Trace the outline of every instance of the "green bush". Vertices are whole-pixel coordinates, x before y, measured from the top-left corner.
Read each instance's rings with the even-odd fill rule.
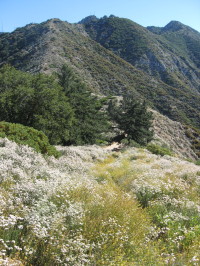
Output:
[[[196,165],[200,165],[200,159],[198,159],[195,163]]]
[[[19,144],[26,145],[27,145],[33,148],[38,152],[49,155],[50,156],[59,157],[60,153],[51,145],[49,143],[48,137],[42,132],[30,127],[24,126],[20,124],[17,124],[5,122],[0,122],[0,137],[3,138],[7,137],[6,138]]]
[[[170,149],[166,148],[168,147],[163,147],[159,145],[151,143],[149,144],[148,144],[146,148],[151,152],[154,154],[163,156],[166,155],[172,156],[173,154]]]
[[[139,148],[142,146],[140,144],[133,140],[129,140],[125,138],[123,139],[122,139],[121,143],[125,145],[127,145],[131,147],[134,147]]]

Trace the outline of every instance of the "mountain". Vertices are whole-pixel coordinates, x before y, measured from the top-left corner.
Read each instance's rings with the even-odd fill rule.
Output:
[[[199,68],[200,52],[200,33],[179,22],[171,22],[166,26],[164,28],[152,27],[145,28],[132,21],[127,19],[111,16],[98,19],[94,19],[94,17],[84,19],[80,23],[84,24],[86,30],[90,37],[125,60],[144,72],[157,79],[161,80],[166,84],[173,88],[168,91],[172,96],[182,100],[186,103],[191,100],[185,98],[187,98],[196,95],[198,98],[198,103],[195,105],[198,110],[200,91],[200,72]]]
[[[130,57],[133,61],[128,62],[122,58],[123,48],[126,44],[123,38],[116,37],[121,43],[121,51],[118,46],[114,52],[110,47],[105,48],[92,37],[84,24],[100,22],[95,16],[85,18],[80,24],[70,24],[57,19],[52,19],[40,24],[30,24],[11,33],[0,34],[0,65],[9,63],[22,70],[33,73],[43,72],[49,74],[59,70],[64,63],[71,67],[61,78],[71,98],[79,96],[74,105],[87,101],[84,85],[80,83],[76,76],[70,79],[69,72],[76,72],[94,94],[112,96],[113,102],[121,99],[121,94],[145,99],[151,105],[154,119],[152,126],[155,131],[154,141],[144,147],[124,147],[123,144],[71,146],[57,146],[53,148],[43,134],[35,129],[16,124],[0,123],[0,237],[0,265],[78,265],[199,265],[200,255],[200,159],[200,130],[190,126],[192,124],[199,128],[200,111],[198,82],[194,78],[198,69],[198,34],[194,31],[178,22],[173,22],[163,28],[153,27],[146,29],[135,23],[128,21],[135,28],[136,36],[134,43],[137,56],[130,51]],[[23,114],[27,116],[27,109],[37,111],[36,117],[39,124],[53,128],[55,134],[55,123],[50,119],[52,114],[56,116],[56,120],[66,127],[61,115],[69,111],[69,106],[64,110],[60,107],[65,105],[66,101],[61,90],[54,78],[39,74],[35,75],[20,72],[6,65],[0,72],[0,113],[6,113],[13,118],[15,113],[21,119]],[[163,72],[170,73],[170,67],[177,67],[173,74],[173,79],[177,85],[172,84],[161,75],[160,66],[166,64]],[[188,65],[185,74],[181,71],[183,62],[181,57],[185,56]],[[191,45],[181,47],[177,42],[188,39]],[[80,110],[81,114],[91,114],[86,105]],[[84,121],[94,127],[90,119],[77,120],[85,127]],[[188,126],[160,114],[156,109],[172,118],[188,124]],[[146,71],[143,68],[142,59],[147,58]],[[192,79],[188,74],[192,65],[194,69]],[[146,49],[150,49],[155,60],[149,57]],[[173,64],[173,56],[181,65]],[[77,93],[82,85],[84,89],[81,94]],[[22,105],[24,112],[16,110]],[[12,109],[13,99],[17,99],[16,103]],[[55,99],[62,99],[60,106]],[[99,104],[95,103],[95,109],[100,108]],[[121,33],[125,30],[121,22]],[[181,76],[185,79],[181,86]],[[60,95],[52,93],[55,85],[55,91]],[[73,132],[77,136],[77,126]],[[47,114],[43,120],[44,109]],[[119,19],[112,16],[114,22]],[[172,61],[167,65],[167,58]],[[107,36],[102,32],[101,38]],[[197,48],[191,49],[195,43]],[[78,86],[76,91],[76,78]],[[164,143],[162,147],[157,144]],[[105,17],[102,21],[109,19]]]
[[[174,87],[180,87],[187,90],[189,88],[198,93],[200,92],[200,39],[200,33],[179,22],[173,21],[171,22],[163,28],[149,27],[147,29],[127,19],[112,16],[110,17],[104,17],[97,20],[88,18],[82,21],[88,34],[95,40],[106,48],[111,50],[125,60],[140,69]]]
[[[176,31],[183,36],[190,36],[191,42],[198,39],[199,33],[188,27],[178,22],[171,22],[165,28],[151,27],[147,29],[127,19],[121,19],[113,16],[100,19],[93,16],[86,18],[77,24],[72,24],[56,19],[51,19],[40,24],[30,24],[13,32],[0,35],[0,65],[8,63],[21,70],[33,73],[41,72],[50,73],[57,71],[65,63],[72,68],[95,94],[114,96],[132,94],[138,99],[143,99],[147,101],[150,107],[171,118],[184,124],[189,125],[189,129],[185,126],[174,125],[172,120],[162,119],[163,123],[158,124],[161,116],[156,116],[154,121],[158,121],[155,127],[157,138],[168,145],[177,153],[193,158],[199,154],[200,139],[199,135],[200,121],[200,101],[198,67],[192,59],[192,50],[187,49],[187,58],[183,67],[183,59],[176,43],[177,39],[171,37]],[[171,83],[162,78],[170,74],[170,70],[173,78]],[[189,140],[187,151],[184,147],[186,138]],[[146,61],[144,59],[150,52],[152,56]],[[164,131],[161,125],[166,125]],[[190,80],[188,73],[192,73]],[[182,128],[176,132],[176,128]],[[116,48],[111,50],[111,46]],[[96,34],[98,31],[98,39]],[[123,46],[127,43],[127,47]],[[125,57],[128,53],[129,57]]]
[[[22,70],[34,73],[40,72],[51,73],[55,71],[65,63],[73,67],[74,69],[91,88],[95,92],[107,94],[121,94],[129,90],[139,95],[135,88],[139,86],[140,81],[144,87],[149,80],[149,77],[109,51],[98,44],[89,37],[85,31],[82,25],[72,24],[55,19],[53,19],[40,24],[30,24],[23,28],[20,28],[10,34],[3,35],[0,39],[0,64],[9,63]],[[154,87],[153,81],[150,86]],[[141,75],[143,79],[140,78]]]
[[[198,43],[199,33],[181,24],[184,30],[169,25],[162,29],[158,28],[156,32],[154,28],[148,29],[143,27],[129,20],[119,18],[112,16],[99,19],[93,16],[84,19],[79,24],[72,24],[56,19],[51,19],[40,24],[30,24],[22,28],[18,28],[13,32],[0,35],[0,64],[9,63],[22,70],[34,73],[39,72],[51,73],[57,70],[62,64],[67,63],[95,93],[109,95],[114,95],[133,94],[138,98],[144,98],[155,109],[175,120],[200,128],[200,88],[199,90],[200,78],[198,64],[198,44],[196,49],[191,49],[193,43]],[[171,37],[174,33],[175,28],[181,36],[187,36],[191,41],[189,46],[189,40],[184,54],[180,55],[183,50],[179,49],[175,39]],[[197,58],[193,60],[195,54]]]
[[[199,68],[200,66],[200,33],[197,31],[177,21],[171,21],[170,23],[165,26],[166,27],[160,28],[160,32],[157,32],[158,35],[163,37],[171,43],[176,50],[176,52],[180,55],[181,59],[190,61],[190,63],[194,63],[195,67]]]

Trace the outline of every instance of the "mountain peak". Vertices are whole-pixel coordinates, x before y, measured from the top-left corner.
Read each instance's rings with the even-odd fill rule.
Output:
[[[185,25],[178,21],[173,21],[169,22],[165,27],[163,27],[162,31],[174,31],[172,32],[178,31],[184,28],[185,26]]]
[[[89,16],[88,16],[83,19],[79,22],[77,23],[82,24],[86,24],[91,22],[95,22],[99,20],[95,15],[91,15]]]

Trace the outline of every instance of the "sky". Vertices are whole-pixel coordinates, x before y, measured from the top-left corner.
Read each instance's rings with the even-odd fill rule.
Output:
[[[170,21],[175,20],[191,27],[200,32],[200,0],[71,0],[73,1],[67,0],[0,0],[0,32],[12,32],[18,27],[22,27],[30,23],[40,23],[52,18],[58,18],[62,20],[67,21],[70,23],[75,23],[90,15],[94,15],[99,18],[105,16],[114,15],[120,17],[127,18],[143,26],[157,26],[162,27],[169,23]]]

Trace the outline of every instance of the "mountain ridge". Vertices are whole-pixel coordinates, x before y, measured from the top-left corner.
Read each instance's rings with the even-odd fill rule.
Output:
[[[169,37],[162,34],[155,33],[141,26],[136,23],[126,19],[114,17],[107,18],[103,17],[97,21],[93,20],[89,22],[86,21],[84,25],[86,30],[90,36],[92,38],[108,49],[109,49],[127,61],[141,70],[146,72],[151,75],[157,77],[169,85],[185,87],[184,86],[182,81],[187,82],[189,86],[199,92],[199,80],[200,72],[198,68],[200,59],[199,55],[200,51],[200,46],[197,46],[198,50],[196,54],[198,54],[198,58],[194,60],[194,55],[185,47],[179,52],[180,48],[173,42],[173,38],[169,39]],[[200,42],[200,34],[192,30],[192,33],[197,33],[194,39],[195,43],[197,39]],[[165,27],[170,30],[176,22],[171,22]],[[182,27],[187,29],[190,28],[178,22]],[[182,37],[182,42],[184,42],[184,35]],[[181,76],[178,75],[174,72],[177,71]],[[183,43],[182,45],[187,46],[187,44]],[[162,27],[160,31],[162,32]]]
[[[7,33],[0,36],[0,64],[9,63],[22,70],[34,73],[41,72],[48,73],[52,73],[58,70],[62,64],[68,64],[94,92],[107,95],[114,95],[133,94],[140,99],[146,99],[151,106],[173,119],[189,124],[200,127],[200,96],[199,87],[195,84],[199,82],[199,77],[196,77],[195,71],[200,71],[193,65],[194,71],[189,74],[192,76],[190,80],[181,74],[178,68],[171,70],[174,77],[167,83],[165,79],[170,79],[169,73],[165,74],[164,70],[170,68],[171,60],[175,46],[169,48],[169,42],[168,37],[161,37],[136,23],[126,19],[120,19],[114,16],[106,17],[97,20],[93,15],[90,19],[85,19],[85,23],[102,21],[98,31],[101,29],[103,24],[108,25],[112,22],[112,28],[120,30],[122,35],[116,35],[116,30],[113,39],[115,42],[117,37],[123,45],[123,40],[122,36],[124,31],[124,24],[134,32],[129,33],[126,37],[136,36],[132,41],[132,47],[136,47],[139,56],[134,55],[136,64],[135,65],[128,62],[121,56],[117,46],[114,52],[110,47],[106,47],[91,37],[85,25],[79,23],[73,24],[57,19],[51,19],[45,22],[38,24],[30,24],[22,28],[18,28],[12,33]],[[160,64],[158,58],[154,55],[155,51],[159,51],[160,55],[166,60],[165,64]],[[153,50],[149,54],[149,59],[142,57],[141,53],[146,49],[150,49],[151,46]],[[190,72],[187,67],[187,64],[191,65],[188,58],[184,64],[183,71]],[[176,53],[178,66],[185,60],[179,58]],[[161,79],[157,69],[163,69],[162,75],[165,77]],[[141,65],[148,67],[149,62],[152,69],[144,70]],[[130,55],[132,57],[132,51],[129,45]],[[108,29],[107,36],[109,39],[110,34]],[[168,55],[165,51],[172,50]],[[97,36],[101,38],[104,32]],[[176,77],[178,72],[181,77]],[[119,29],[119,21],[122,22]],[[185,86],[185,80],[189,84]],[[158,46],[159,50],[155,50]]]
[[[163,27],[155,26],[147,26],[146,28],[151,31],[152,30],[157,29],[158,31],[158,29],[163,32],[168,31],[177,31],[182,29],[186,29],[191,30],[196,33],[198,33],[200,32],[196,30],[191,27],[186,25],[179,21],[173,20],[171,21],[164,26]]]

